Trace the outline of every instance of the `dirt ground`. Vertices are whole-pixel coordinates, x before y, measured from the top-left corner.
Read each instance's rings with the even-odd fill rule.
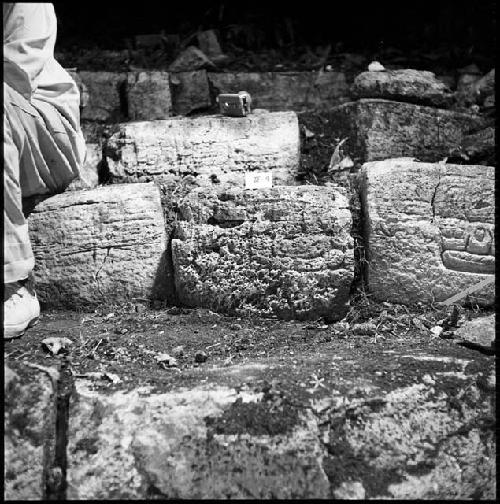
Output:
[[[357,364],[350,369],[355,374],[358,367],[371,375],[375,384],[401,386],[412,382],[414,367],[420,373],[435,370],[438,364],[431,362],[417,362],[402,367],[391,353],[412,353],[421,349],[458,358],[474,358],[464,372],[476,372],[492,359],[490,355],[458,345],[452,338],[452,331],[444,332],[448,339],[437,337],[429,330],[440,320],[446,318],[446,310],[426,310],[418,307],[411,312],[403,305],[365,303],[351,309],[344,322],[327,325],[320,320],[312,323],[282,321],[274,319],[245,319],[223,316],[204,309],[169,308],[156,310],[137,305],[103,307],[91,313],[56,311],[43,312],[39,323],[20,338],[5,342],[6,361],[27,361],[47,366],[56,365],[61,358],[68,359],[74,376],[95,372],[112,373],[121,379],[115,383],[105,378],[98,385],[108,390],[130,388],[148,384],[163,392],[179,384],[187,386],[200,380],[200,374],[210,381],[218,377],[212,370],[250,362],[291,366],[292,373],[284,377],[272,370],[260,377],[264,381],[281,380],[283,389],[291,388],[296,393],[306,392],[321,362],[322,356],[337,355],[339,360],[352,360]],[[41,341],[50,337],[67,338],[73,343],[54,356]],[[315,394],[338,381],[336,373],[330,366],[322,370],[321,385],[316,387]],[[480,310],[462,310],[462,320],[480,315]],[[165,354],[177,360],[172,366]]]

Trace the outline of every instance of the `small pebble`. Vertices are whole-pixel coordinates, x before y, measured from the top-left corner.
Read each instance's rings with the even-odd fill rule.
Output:
[[[430,385],[434,385],[435,384],[435,380],[428,374],[426,374],[422,377],[422,381],[426,384]]]
[[[201,363],[205,362],[208,358],[207,354],[203,351],[197,351],[195,355],[195,362],[197,363]]]
[[[182,357],[184,354],[184,347],[181,345],[180,345],[173,348],[172,353],[175,357]]]

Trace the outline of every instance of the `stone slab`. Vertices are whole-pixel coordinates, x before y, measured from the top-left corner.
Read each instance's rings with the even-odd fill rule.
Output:
[[[399,70],[387,70],[379,72],[369,71],[363,72],[356,77],[351,88],[351,93],[354,98],[379,98],[444,108],[448,108],[452,104],[453,96],[449,88],[442,81],[438,80],[433,72],[410,69],[401,69]]]
[[[208,76],[217,93],[236,93],[240,91],[248,91],[252,98],[252,106],[256,108],[265,108],[273,111],[286,110],[292,110],[298,112],[304,110],[333,106],[346,100],[349,95],[349,89],[344,72],[228,72],[221,73],[209,72]]]
[[[172,72],[170,75],[170,80],[172,92],[172,100],[173,112],[178,115],[186,115],[194,111],[202,109],[206,109],[212,106],[212,102],[210,92],[209,83],[206,70],[196,70],[198,71],[180,72]]]
[[[113,179],[119,181],[136,181],[176,177],[180,180],[187,175],[196,176],[197,180],[211,184],[214,179],[220,182],[232,181],[235,185],[243,185],[245,171],[272,170],[275,185],[293,184],[299,163],[299,132],[297,115],[292,112],[274,112],[261,111],[239,118],[214,115],[191,118],[177,118],[148,122],[122,123],[118,132],[109,139],[105,151],[108,166]]]
[[[479,115],[381,99],[361,99],[354,102],[345,103],[334,108],[329,114],[332,123],[336,125],[336,133],[339,138],[349,138],[344,147],[344,153],[360,163],[399,157],[415,157],[422,161],[437,162],[448,156],[452,150],[460,146],[463,138],[467,133],[478,130],[485,126],[485,120]]]
[[[46,499],[45,490],[45,478],[46,452],[49,444],[53,443],[55,424],[55,395],[50,378],[44,373],[19,363],[11,363],[7,361],[4,367],[4,499],[9,500],[42,500]]]
[[[467,288],[474,285],[495,272],[494,241],[494,168],[480,165],[456,165],[421,163],[408,158],[402,158],[364,164],[362,171],[362,199],[365,211],[365,240],[369,255],[368,286],[375,299],[403,303],[443,301]],[[476,302],[481,305],[491,305],[494,301],[494,283],[475,294]]]
[[[346,193],[341,189],[311,186],[284,186],[263,190],[250,190],[234,189],[219,192],[205,188],[194,189],[180,204],[180,219],[177,224],[172,242],[172,251],[176,289],[179,300],[187,306],[208,308],[225,313],[271,315],[286,319],[315,319],[322,317],[329,321],[341,319],[347,311],[354,267],[353,241],[350,232],[352,221]]]
[[[122,103],[123,89],[127,80],[127,74],[124,72],[102,72],[80,71],[78,75],[87,90],[88,96],[86,105],[81,108],[81,119],[106,122],[118,122],[123,118],[126,112],[123,110]]]
[[[172,103],[170,89],[170,78],[168,72],[160,71],[152,71],[148,72],[129,72],[127,78],[127,94],[128,114],[129,120],[150,120],[163,119],[172,115]]]
[[[162,259],[166,248],[165,228],[159,190],[153,183],[104,186],[91,190],[63,193],[47,199],[37,206],[29,218],[30,237],[35,258],[34,276],[38,295],[41,302],[49,306],[66,306],[78,309],[103,303],[118,303],[134,299],[145,300],[155,296],[155,290],[163,281]]]

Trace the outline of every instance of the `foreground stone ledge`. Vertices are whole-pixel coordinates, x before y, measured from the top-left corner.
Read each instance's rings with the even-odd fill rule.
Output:
[[[105,303],[121,302],[135,298],[146,300],[156,295],[154,289],[164,281],[162,259],[166,246],[165,226],[158,188],[153,183],[104,186],[93,190],[63,193],[44,200],[29,217],[30,236],[36,264],[34,273],[39,299],[47,305],[80,308]]]
[[[149,392],[148,388],[110,394],[95,393],[86,381],[78,380],[70,418],[68,453],[68,499],[149,498],[153,497],[214,499],[237,498],[256,498],[327,497],[329,489],[328,481],[321,467],[322,453],[314,420],[310,415],[300,415],[288,430],[285,426],[281,435],[217,434],[210,425],[232,408],[249,409],[263,395],[250,392],[241,392],[225,387],[198,387],[161,394]]]
[[[450,155],[451,151],[461,145],[464,135],[472,131],[476,131],[485,126],[485,120],[478,115],[382,99],[361,99],[354,102],[345,103],[334,108],[330,114],[332,123],[336,125],[336,133],[340,138],[349,137],[344,150],[354,159],[365,162],[401,157],[415,157],[422,161],[437,162]]]
[[[293,183],[299,164],[299,135],[297,115],[292,112],[277,112],[258,111],[246,117],[238,118],[215,115],[193,118],[175,118],[150,122],[122,123],[119,131],[109,139],[105,152],[107,163],[114,181],[142,181],[173,176],[179,179],[192,174],[205,183],[232,181],[235,185],[243,185],[245,170],[273,170],[273,182],[277,185]]]
[[[278,187],[262,191],[234,189],[220,192],[203,188],[193,190],[180,204],[181,220],[177,224],[172,243],[175,282],[179,300],[189,306],[197,306],[233,313],[272,315],[287,319],[312,319],[322,317],[329,321],[341,319],[347,311],[354,266],[353,241],[350,232],[352,221],[346,194],[340,189],[310,186]]]
[[[408,158],[403,158],[364,164],[362,171],[362,197],[364,204],[366,223],[365,237],[369,255],[369,270],[368,283],[370,291],[375,299],[403,303],[443,301],[495,273],[494,222],[494,168],[480,165],[456,165],[421,163]],[[491,305],[494,301],[494,283],[472,296],[479,305]]]
[[[4,412],[4,499],[9,500],[43,500],[45,496],[45,470],[48,452],[53,445],[55,424],[55,392],[48,376],[42,372],[18,363],[11,363],[7,361],[4,367]]]
[[[254,107],[265,108],[271,110],[291,110],[298,111],[325,107],[340,103],[349,96],[349,89],[344,72],[338,72],[226,72],[222,73],[208,72],[208,78],[218,93],[236,93],[240,91],[248,91],[252,97],[252,103]]]

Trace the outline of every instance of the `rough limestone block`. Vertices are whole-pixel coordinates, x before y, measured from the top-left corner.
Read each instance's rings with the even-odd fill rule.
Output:
[[[180,204],[180,219],[175,230],[172,249],[176,290],[181,302],[189,306],[197,306],[230,313],[254,313],[262,315],[275,315],[285,319],[312,319],[322,317],[329,321],[341,319],[347,311],[354,266],[353,243],[350,233],[352,221],[346,194],[340,189],[312,186],[283,186],[265,190],[232,189],[217,192],[213,189],[201,188],[193,190]]]
[[[103,186],[93,190],[63,193],[47,199],[35,208],[29,219],[30,236],[36,264],[34,273],[39,299],[47,305],[77,308],[105,303],[119,303],[136,298],[143,300],[154,296],[154,288],[163,281],[161,260],[166,248],[165,230],[159,190],[153,183]]]
[[[187,72],[173,72],[169,75],[172,88],[172,101],[173,111],[178,115],[185,115],[196,110],[209,108],[212,104],[208,79],[206,70],[199,70]]]
[[[72,181],[67,190],[72,191],[84,189],[89,189],[97,187],[99,179],[98,171],[98,167],[102,160],[102,146],[97,143],[86,143],[86,150],[85,159],[78,178]]]
[[[77,85],[80,93],[80,108],[83,108],[87,106],[89,101],[89,95],[88,90],[81,77],[78,71],[74,68],[70,69],[66,68],[65,70],[69,73]]]
[[[55,425],[55,401],[54,392],[51,381],[46,374],[18,363],[6,364],[4,368],[4,496],[5,500],[43,500],[45,496],[45,485],[44,462],[49,445],[53,440]]]
[[[148,392],[148,387],[111,393],[102,393],[94,391],[88,381],[77,380],[74,400],[71,404],[68,438],[68,485],[67,496],[69,500],[146,499],[212,499],[243,498],[264,499],[273,496],[278,499],[303,498],[327,498],[329,494],[329,482],[321,465],[323,454],[318,424],[306,407],[291,426],[284,425],[281,432],[272,435],[241,432],[236,434],[215,432],[208,420],[221,423],[231,415],[254,414],[273,418],[272,414],[262,412],[262,393],[242,392],[223,386],[193,387],[161,393]]]
[[[172,104],[170,90],[169,73],[162,71],[152,71],[150,72],[129,72],[127,80],[127,90],[128,116],[130,120],[148,120],[163,119],[172,115]]]
[[[369,71],[359,74],[354,80],[351,91],[354,98],[379,98],[447,108],[452,104],[452,95],[450,89],[431,72],[411,69],[402,69],[400,70],[389,70],[378,72]]]
[[[340,138],[348,137],[348,141],[344,146],[344,153],[361,162],[380,160],[401,157],[415,157],[422,161],[437,162],[448,156],[451,150],[460,146],[464,135],[484,127],[485,120],[478,115],[400,102],[378,99],[361,99],[354,102],[345,103],[332,109],[330,116],[331,123],[336,125],[337,133]]]
[[[243,185],[245,170],[272,170],[274,184],[292,184],[299,165],[299,132],[297,115],[292,112],[281,112],[271,113],[263,111],[240,118],[213,115],[194,118],[175,118],[150,122],[125,123],[120,125],[120,130],[109,139],[105,153],[111,175],[118,181],[133,181],[175,176],[180,179],[187,175],[196,175],[197,180],[209,182],[215,177],[221,182],[229,180],[238,185]]]
[[[403,303],[443,301],[495,273],[494,240],[494,168],[480,165],[456,165],[420,163],[407,158],[368,163],[363,166],[362,198],[364,202],[366,225],[365,238],[369,254],[368,286],[376,299]],[[494,302],[494,288],[492,284],[473,296],[479,304],[488,305]]]
[[[349,89],[344,72],[338,72],[237,72],[217,73],[209,72],[209,79],[219,93],[236,93],[240,91],[248,91],[252,97],[252,106],[272,110],[291,110],[298,111],[334,105],[346,100],[349,93]]]
[[[102,72],[80,71],[79,75],[88,92],[88,103],[81,109],[81,119],[86,120],[93,120],[111,122],[119,121],[123,114],[121,107],[121,87],[124,86],[127,79],[127,74],[120,72]]]

